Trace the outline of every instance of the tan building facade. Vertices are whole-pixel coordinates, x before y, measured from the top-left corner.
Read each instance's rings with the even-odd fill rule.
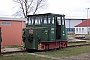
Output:
[[[26,19],[18,18],[10,18],[0,17],[0,25],[2,33],[1,37],[2,35],[2,41],[1,45],[3,46],[16,45],[21,45],[22,43],[22,28],[25,28],[26,26]]]

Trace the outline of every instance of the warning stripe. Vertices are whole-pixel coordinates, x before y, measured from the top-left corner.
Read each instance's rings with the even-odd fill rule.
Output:
[[[38,50],[41,50],[41,44],[42,43],[38,44]]]

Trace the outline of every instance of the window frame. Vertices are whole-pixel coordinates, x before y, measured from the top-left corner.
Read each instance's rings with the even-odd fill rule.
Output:
[[[11,22],[1,22],[1,25],[11,26]]]

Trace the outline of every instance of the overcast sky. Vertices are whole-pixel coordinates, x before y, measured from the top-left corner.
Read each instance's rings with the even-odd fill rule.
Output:
[[[87,18],[87,9],[85,8],[90,8],[90,4],[90,0],[47,0],[48,4],[48,8],[45,10],[39,13],[47,13],[52,12],[50,13],[64,14],[67,16],[65,17],[72,17],[76,18],[74,17],[79,18]],[[11,1],[13,0],[0,0],[0,16],[12,16],[12,14],[13,14],[18,10],[14,8],[15,6],[15,4]],[[88,19],[90,16],[90,9],[88,11]]]

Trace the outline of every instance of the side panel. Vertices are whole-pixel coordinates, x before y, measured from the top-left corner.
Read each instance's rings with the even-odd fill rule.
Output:
[[[38,49],[38,45],[42,39],[42,29],[35,29],[34,32],[34,40],[35,40],[33,44],[33,48],[35,46],[36,49]]]
[[[50,41],[55,41],[56,36],[54,35],[56,35],[55,28],[54,26],[51,26],[50,31]]]
[[[27,49],[31,49],[32,47],[32,42],[33,44],[32,40],[30,43],[28,39],[29,37],[29,29],[26,29],[25,34],[26,38],[25,42],[25,46]]]
[[[63,40],[67,40],[67,35],[66,28],[63,24],[61,27],[61,38],[62,42]]]
[[[53,15],[51,15],[51,19],[50,32],[50,41],[55,41],[56,39],[56,32],[55,29],[56,31],[55,26],[55,16]]]
[[[49,41],[49,30],[42,30],[42,41]]]

